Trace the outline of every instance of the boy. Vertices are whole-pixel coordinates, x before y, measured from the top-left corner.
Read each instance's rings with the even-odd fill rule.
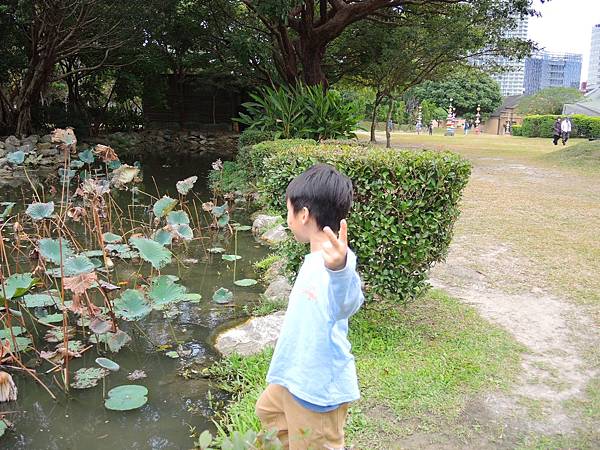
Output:
[[[352,182],[328,164],[317,164],[292,180],[287,189],[287,223],[296,240],[310,244],[310,254],[306,255],[291,293],[288,308],[267,376],[268,386],[257,401],[256,412],[266,430],[276,429],[284,447],[294,450],[315,449],[344,449],[344,426],[349,402],[359,399],[359,392],[355,366],[348,339],[348,318],[358,310],[364,300],[359,277],[356,271],[356,257],[347,245],[347,225],[345,219],[352,202]]]

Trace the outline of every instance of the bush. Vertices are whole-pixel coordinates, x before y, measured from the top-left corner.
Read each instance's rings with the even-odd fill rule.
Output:
[[[265,173],[264,160],[271,155],[274,150],[274,148],[283,150],[301,145],[317,145],[317,142],[313,140],[289,139],[277,140],[275,148],[272,141],[262,142],[251,147],[246,147],[244,152],[238,153],[238,161],[241,166],[246,167],[251,178],[258,179]]]
[[[252,129],[271,132],[276,139],[307,138],[320,140],[325,139],[334,139],[348,137],[355,137],[353,131],[361,118],[357,104],[345,101],[340,93],[332,89],[327,90],[324,94],[322,85],[310,86],[299,84],[292,87],[281,85],[278,89],[267,87],[255,94],[250,94],[254,101],[242,104],[246,109],[246,113],[241,113],[237,121],[248,126]]]
[[[274,139],[274,135],[272,131],[267,131],[250,128],[248,128],[241,133],[239,137],[238,144],[238,149],[242,150],[241,149],[245,147],[254,145],[264,141],[269,141]]]
[[[255,145],[252,150],[257,152],[254,158],[263,157],[258,185],[262,201],[276,210],[285,211],[285,189],[293,178],[317,162],[330,163],[353,180],[355,199],[349,219],[349,237],[351,246],[357,254],[361,272],[371,294],[381,294],[387,297],[407,300],[415,297],[424,289],[427,272],[433,263],[444,259],[451,239],[453,226],[459,214],[458,202],[470,175],[470,164],[458,155],[448,152],[391,150],[354,145],[301,143],[292,144],[288,141],[274,141]],[[300,262],[297,253],[290,256],[290,264],[297,266]]]
[[[244,193],[248,192],[250,188],[249,187],[248,172],[236,161],[227,161],[223,163],[223,168],[220,170],[211,170],[208,176],[209,186],[216,195],[222,195],[224,194],[238,191]]]
[[[532,115],[524,118],[521,130],[522,136],[529,137],[538,137],[549,138],[553,136],[553,129],[554,123],[557,117],[563,117],[556,115]],[[571,115],[572,129],[571,136],[585,138],[600,137],[600,117],[596,117],[581,115]]]
[[[512,128],[512,132],[511,130],[513,136],[522,136],[522,126],[518,125],[514,125]]]

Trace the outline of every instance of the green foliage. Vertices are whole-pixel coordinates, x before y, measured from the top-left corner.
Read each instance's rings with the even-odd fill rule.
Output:
[[[35,284],[38,280],[30,273],[18,274],[18,273],[10,276],[0,284],[0,299],[6,299],[11,300],[22,296],[28,292]]]
[[[584,95],[576,88],[554,87],[544,89],[530,96],[525,97],[520,100],[516,110],[519,114],[526,115],[549,115],[553,114],[558,115],[562,113],[564,104],[577,102],[584,99]]]
[[[355,200],[349,219],[349,242],[359,258],[362,274],[371,293],[406,300],[416,297],[425,287],[426,274],[433,263],[444,259],[451,239],[453,226],[459,214],[458,202],[470,175],[470,164],[458,155],[449,152],[390,150],[352,145],[328,144],[324,145],[302,144],[290,147],[277,141],[256,145],[270,148],[270,156],[263,161],[264,171],[258,185],[262,199],[269,207],[285,212],[285,189],[292,179],[315,163],[321,162],[330,163],[353,180]],[[290,255],[290,265],[297,267],[301,252]]]
[[[553,136],[553,131],[554,123],[557,117],[563,117],[558,115],[532,115],[524,118],[523,123],[519,131],[523,137],[538,137],[549,138]],[[600,137],[600,117],[596,117],[581,115],[569,115],[572,123],[572,128],[571,137],[578,137],[585,138]]]
[[[147,302],[142,293],[137,290],[132,289],[128,289],[118,298],[114,302],[114,308],[115,314],[119,317],[129,321],[136,321],[148,315],[152,310],[152,306]]]
[[[577,167],[592,171],[596,171],[600,170],[600,141],[592,141],[590,142],[581,142],[573,146],[566,147],[554,152],[544,155],[544,159],[568,166]]]
[[[153,241],[146,238],[131,238],[129,243],[139,251],[140,255],[145,261],[150,262],[155,269],[159,270],[167,264],[171,262],[171,252],[156,241]]]
[[[114,388],[109,391],[107,400],[105,402],[105,407],[110,410],[123,411],[136,409],[147,403],[148,388],[138,385],[123,385]]]
[[[261,273],[261,274],[266,272],[272,265],[281,259],[281,256],[277,254],[270,254],[261,260],[254,263],[254,267],[257,272]]]
[[[238,149],[253,145],[265,141],[269,141],[274,139],[274,133],[270,131],[255,129],[257,128],[247,128],[240,134],[238,142]]]
[[[522,126],[520,125],[513,125],[511,129],[512,130],[511,132],[513,136],[523,136],[522,131]]]
[[[30,216],[34,221],[42,220],[43,219],[52,217],[54,210],[54,202],[50,201],[51,202],[45,203],[36,202],[29,205],[25,213]]]
[[[293,138],[332,139],[351,137],[355,137],[353,131],[361,118],[356,103],[346,102],[340,93],[332,89],[323,92],[323,87],[319,85],[311,86],[298,84],[294,87],[282,86],[278,88],[265,87],[258,93],[250,94],[254,101],[242,104],[246,109],[246,113],[240,113],[240,118],[235,119],[253,129],[273,132],[273,137],[287,139]]]
[[[250,190],[249,184],[248,173],[243,164],[237,161],[227,161],[223,163],[223,168],[219,170],[211,170],[208,175],[209,187],[218,195],[239,191],[245,193]]]

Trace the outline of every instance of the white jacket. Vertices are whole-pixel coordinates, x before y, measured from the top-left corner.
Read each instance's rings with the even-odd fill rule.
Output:
[[[561,123],[561,131],[564,132],[570,133],[572,128],[571,123],[572,122],[568,119],[563,119]]]

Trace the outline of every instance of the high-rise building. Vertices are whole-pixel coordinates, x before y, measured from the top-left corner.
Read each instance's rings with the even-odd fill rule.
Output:
[[[582,64],[582,55],[578,54],[567,54],[542,52],[538,52],[525,60],[525,94],[530,95],[548,87],[571,87],[579,89],[580,83]]]
[[[592,30],[591,48],[590,55],[589,68],[588,81],[587,86],[588,90],[600,87],[600,24],[596,24]]]

